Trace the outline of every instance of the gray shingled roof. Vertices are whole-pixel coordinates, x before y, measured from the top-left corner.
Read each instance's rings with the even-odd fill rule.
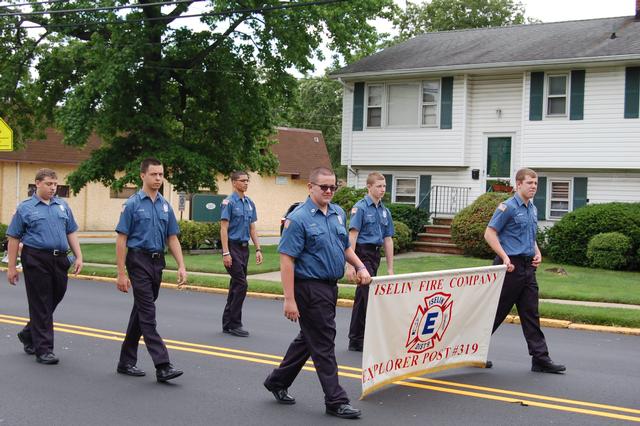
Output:
[[[459,68],[463,66],[476,65],[495,66],[499,64],[506,66],[532,62],[554,61],[568,59],[640,55],[640,22],[632,17],[621,17],[512,26],[467,30],[426,33],[365,58],[334,72],[332,76],[348,76],[355,73],[362,74],[435,68]],[[617,35],[614,39],[610,38],[613,32]]]

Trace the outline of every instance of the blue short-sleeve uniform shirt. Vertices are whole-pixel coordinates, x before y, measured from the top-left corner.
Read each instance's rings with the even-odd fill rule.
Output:
[[[368,194],[355,204],[351,211],[351,215],[349,229],[354,229],[358,231],[357,244],[373,244],[381,246],[385,238],[394,236],[394,227],[390,211],[384,205],[381,200],[377,206]]]
[[[25,246],[43,250],[58,250],[65,251],[69,250],[67,235],[77,231],[78,227],[71,210],[66,202],[60,198],[55,196],[51,198],[48,205],[35,194],[30,198],[21,202],[7,230],[6,234],[21,241]]]
[[[515,195],[499,205],[494,214],[488,226],[496,230],[498,234],[499,241],[508,256],[515,256],[519,255],[528,256],[534,256],[537,230],[537,209],[531,199],[526,205],[517,193]]]
[[[235,241],[248,242],[250,237],[250,225],[257,220],[257,214],[254,202],[248,196],[240,197],[235,191],[224,200],[223,199],[221,210],[221,220],[226,220],[229,222],[228,233],[228,239]]]
[[[345,251],[350,245],[345,225],[346,221],[344,210],[335,204],[329,204],[326,216],[309,197],[305,202],[299,206],[288,215],[278,249],[279,252],[295,258],[295,266],[294,273],[295,277],[304,279],[337,280],[343,276],[345,264]]]
[[[164,252],[167,237],[179,234],[179,227],[173,209],[162,195],[158,193],[154,202],[144,191],[140,190],[125,202],[116,228],[116,232],[127,235],[127,247],[146,250],[150,252]]]

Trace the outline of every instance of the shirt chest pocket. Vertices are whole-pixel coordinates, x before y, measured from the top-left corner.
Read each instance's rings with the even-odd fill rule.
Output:
[[[134,219],[136,223],[145,223],[151,219],[151,217],[150,213],[144,210],[137,210],[134,215]]]
[[[307,229],[308,241],[311,249],[316,249],[322,247],[327,239],[324,230],[317,227],[312,227]]]
[[[57,218],[65,223],[68,221],[69,217],[67,211],[66,210],[58,209],[56,211],[56,216]]]
[[[37,212],[32,212],[28,214],[27,219],[27,223],[28,223],[30,227],[36,227],[44,224],[45,218],[41,213]]]
[[[376,219],[374,215],[366,215],[364,219],[364,222],[368,225],[372,225],[376,223]]]
[[[518,214],[514,216],[514,220],[516,224],[522,228],[527,226],[528,222],[528,220],[526,214]]]
[[[345,227],[341,225],[340,225],[336,227],[336,233],[338,237],[338,241],[343,244],[343,250],[346,246],[348,239],[348,235]]]

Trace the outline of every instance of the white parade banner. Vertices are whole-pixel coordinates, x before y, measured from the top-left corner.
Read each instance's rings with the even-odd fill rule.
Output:
[[[405,378],[446,369],[470,366],[485,367],[495,314],[506,271],[505,265],[483,267],[375,277],[370,285],[367,310],[362,365],[362,398],[385,385]]]

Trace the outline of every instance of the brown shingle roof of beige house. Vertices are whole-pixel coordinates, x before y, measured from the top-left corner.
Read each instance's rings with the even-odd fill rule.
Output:
[[[312,169],[320,166],[331,167],[330,161],[322,132],[314,130],[277,127],[277,143],[271,146],[272,152],[278,157],[280,164],[278,174],[306,177]],[[49,127],[46,131],[46,139],[29,140],[24,149],[11,152],[0,152],[0,161],[39,163],[78,164],[88,158],[91,152],[100,145],[100,139],[95,135],[91,136],[89,142],[82,150],[62,144],[63,134]]]
[[[315,130],[277,127],[277,135],[278,143],[271,146],[272,151],[278,158],[280,163],[279,168],[279,173],[306,178],[312,169],[323,166],[331,169],[331,163],[323,136],[321,131]]]

